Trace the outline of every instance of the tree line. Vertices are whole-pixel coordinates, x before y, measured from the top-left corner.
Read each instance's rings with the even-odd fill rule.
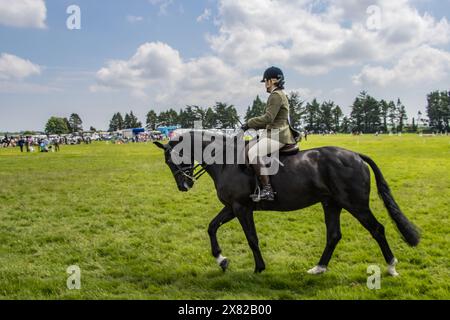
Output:
[[[450,133],[450,91],[435,91],[427,95],[427,106],[426,108],[430,127],[434,128],[441,132],[445,131]]]
[[[179,126],[183,128],[193,128],[196,121],[201,121],[203,128],[209,129],[216,128],[220,129],[233,128],[237,127],[240,121],[237,110],[233,105],[229,105],[218,101],[214,107],[203,108],[198,106],[187,106],[178,112],[171,108],[171,109],[160,112],[159,115],[153,110],[149,111],[146,116],[146,127],[151,130],[155,130],[161,126]],[[128,113],[124,119],[120,113],[114,114],[109,126],[109,131],[115,131],[124,129],[137,128],[143,126],[131,112],[127,122]]]
[[[83,122],[80,116],[76,113],[72,113],[69,118],[51,117],[47,122],[45,129],[46,134],[66,134],[78,132],[83,132],[83,125],[82,127]]]
[[[143,127],[142,126],[142,124],[138,119],[133,113],[131,110],[130,114],[126,113],[124,118],[120,112],[114,114],[110,122],[109,129],[110,132],[126,129],[130,129]]]
[[[412,117],[410,123],[405,106],[399,98],[395,101],[378,100],[370,95],[366,91],[362,91],[350,107],[351,111],[348,116],[344,115],[340,106],[331,101],[320,102],[316,99],[306,102],[300,99],[300,95],[296,91],[288,94],[291,124],[296,128],[301,128],[313,132],[337,132],[341,133],[362,132],[366,133],[385,132],[418,132],[420,128],[426,127],[430,130],[442,132],[450,132],[449,122],[450,116],[450,91],[437,91],[430,93],[427,97],[426,113],[429,119],[425,118],[420,110],[417,115]],[[266,104],[257,96],[252,105],[248,107],[245,117],[245,121],[264,113]]]
[[[427,95],[426,117],[420,112],[415,116],[409,118],[405,106],[400,99],[393,101],[379,100],[369,95],[366,91],[362,91],[350,107],[350,114],[345,116],[340,106],[331,101],[319,102],[316,98],[309,102],[302,100],[298,92],[289,92],[288,97],[291,124],[296,128],[307,130],[311,132],[335,132],[339,133],[362,132],[366,133],[383,132],[418,132],[420,128],[426,127],[430,130],[450,132],[449,120],[450,116],[450,91],[434,91]],[[157,114],[153,109],[147,113],[145,121],[146,127],[150,130],[155,130],[161,126],[178,126],[184,128],[193,128],[196,121],[201,121],[204,129],[223,129],[239,127],[241,122],[236,107],[222,102],[216,102],[215,106],[204,108],[195,105],[187,106],[177,111],[171,108]],[[74,112],[69,118],[51,117],[47,123],[45,131],[50,134],[60,134],[78,132],[83,130],[81,117]],[[142,122],[131,112],[123,115],[119,112],[114,114],[109,124],[109,132],[142,127]],[[267,105],[258,95],[246,110],[244,121],[264,114]],[[97,131],[91,127],[89,131]]]

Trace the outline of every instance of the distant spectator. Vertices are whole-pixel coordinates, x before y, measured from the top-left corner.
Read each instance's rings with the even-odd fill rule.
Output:
[[[60,145],[58,137],[57,139],[54,139],[53,142],[54,150],[55,152],[59,152],[60,150]]]
[[[3,148],[5,148],[9,146],[10,142],[7,135],[6,134],[1,142]]]
[[[26,142],[25,141],[22,136],[21,136],[18,141],[18,145],[20,148],[22,154],[24,150],[23,149]]]

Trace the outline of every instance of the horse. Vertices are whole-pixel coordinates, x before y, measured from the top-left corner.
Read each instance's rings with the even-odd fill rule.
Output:
[[[367,156],[337,147],[325,147],[301,151],[293,155],[280,155],[279,161],[283,164],[276,175],[271,176],[271,182],[277,194],[275,201],[255,203],[250,197],[257,185],[254,173],[248,166],[237,163],[207,163],[200,152],[190,152],[189,156],[183,155],[183,161],[180,165],[173,161],[174,151],[179,143],[185,139],[190,139],[190,144],[200,146],[203,152],[213,141],[220,144],[226,142],[227,134],[209,133],[207,131],[189,130],[182,135],[182,139],[172,139],[166,144],[154,142],[157,147],[164,150],[165,162],[171,171],[179,190],[183,192],[189,191],[200,176],[206,173],[213,179],[218,198],[224,207],[210,223],[208,229],[212,255],[225,273],[229,265],[229,259],[224,257],[216,235],[220,227],[236,218],[241,225],[253,254],[255,263],[255,273],[262,273],[266,267],[260,250],[258,237],[254,221],[254,212],[263,211],[289,212],[302,209],[321,203],[324,211],[326,228],[326,245],[318,264],[307,272],[316,275],[326,272],[336,246],[341,239],[340,216],[343,208],[352,214],[363,226],[377,242],[388,265],[387,271],[392,276],[398,276],[396,269],[398,261],[393,254],[386,239],[384,226],[377,221],[369,206],[371,180],[369,166],[374,172],[379,195],[396,226],[406,243],[414,248],[419,244],[420,234],[417,228],[402,212],[395,200],[381,171],[375,162]],[[234,153],[244,152],[243,148],[234,147]],[[194,173],[199,167],[201,172]],[[234,136],[235,142],[240,138]],[[206,139],[206,135],[213,136]]]

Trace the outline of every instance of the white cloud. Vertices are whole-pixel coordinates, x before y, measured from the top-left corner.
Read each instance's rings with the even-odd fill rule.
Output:
[[[321,75],[342,67],[362,67],[362,72],[353,77],[353,83],[385,85],[392,83],[418,83],[424,79],[437,82],[448,72],[447,59],[449,53],[441,49],[450,42],[450,27],[446,18],[438,20],[428,14],[421,14],[413,7],[413,0],[335,0],[293,0],[288,2],[279,0],[219,0],[218,14],[214,21],[219,31],[206,37],[213,53],[186,61],[179,52],[166,44],[159,42],[147,43],[138,48],[136,54],[128,60],[116,60],[108,62],[97,74],[97,83],[91,90],[127,90],[137,97],[149,99],[161,106],[181,106],[187,104],[209,104],[221,100],[246,106],[253,97],[264,92],[259,83],[260,74],[265,67],[275,65],[307,75]],[[339,83],[339,90],[327,92],[316,89],[299,89],[305,99],[343,97],[352,84],[348,79],[347,88],[345,83]],[[369,30],[366,25],[368,17],[367,8],[371,5],[378,5],[382,13],[378,30]],[[155,5],[172,4],[171,0],[148,0]],[[201,21],[211,14],[207,10],[197,19]],[[434,57],[435,62],[426,65],[426,56]]]
[[[168,7],[169,7],[173,4],[173,0],[148,0],[152,5],[159,6],[159,15],[167,15],[168,13]]]
[[[317,99],[322,99],[323,95],[323,91],[319,89],[301,88],[297,88],[295,89],[289,90],[289,92],[297,92],[299,95],[301,100],[306,101],[310,101],[316,98]]]
[[[129,23],[136,23],[141,22],[145,19],[141,16],[128,15],[126,18]]]
[[[358,85],[373,85],[383,87],[397,84],[409,86],[426,83],[435,82],[441,80],[450,75],[450,53],[443,51],[424,45],[403,55],[396,65],[390,69],[378,66],[374,67],[368,65],[364,67],[361,73],[353,77],[354,83]]]
[[[205,8],[204,12],[197,18],[197,22],[202,22],[210,19],[211,13],[211,11],[207,8]]]
[[[14,55],[3,53],[0,56],[0,80],[12,80],[23,79],[31,76],[36,75],[41,73],[41,67],[35,64],[28,60],[25,60]]]
[[[302,74],[322,74],[339,67],[362,65],[370,61],[391,61],[407,50],[413,49],[423,45],[437,46],[447,44],[450,40],[450,26],[445,18],[439,21],[427,14],[422,15],[411,5],[411,1],[405,0],[392,1],[388,0],[353,0],[321,1],[322,5],[318,6],[317,1],[311,0],[282,1],[278,0],[220,0],[218,20],[219,33],[207,37],[214,52],[226,62],[247,70],[274,64],[292,67]],[[373,32],[367,28],[366,23],[368,18],[367,9],[370,5],[377,5],[381,10],[381,22],[379,30]]]
[[[47,11],[46,6],[44,0],[0,0],[0,24],[5,26],[18,27],[45,28],[46,26],[45,22],[46,18]]]
[[[259,78],[250,78],[246,75],[244,76],[237,70],[232,68],[216,57],[208,56],[186,61],[182,59],[178,51],[161,42],[144,43],[139,47],[135,55],[128,60],[117,60],[111,61],[97,73],[97,84],[90,88],[94,92],[104,90],[125,89],[131,91],[132,95],[136,97],[150,99],[154,102],[166,106],[194,104],[212,105],[217,101],[240,102],[246,101],[257,94],[261,90]]]

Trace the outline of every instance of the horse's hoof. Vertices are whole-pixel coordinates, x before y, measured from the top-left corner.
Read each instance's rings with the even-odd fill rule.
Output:
[[[225,258],[220,264],[221,269],[222,267],[223,272],[227,272],[226,271],[229,265],[229,262],[227,258]]]
[[[327,271],[327,267],[323,266],[315,266],[315,267],[309,270],[308,273],[308,274],[313,275],[317,275],[325,273]]]
[[[391,275],[393,277],[398,277],[400,275],[396,270],[396,265],[398,264],[398,260],[394,258],[394,259],[390,265],[388,267],[388,271],[389,275]]]
[[[255,269],[254,273],[257,274],[258,274],[262,273],[265,269],[265,267],[260,267],[262,268],[255,268]]]

